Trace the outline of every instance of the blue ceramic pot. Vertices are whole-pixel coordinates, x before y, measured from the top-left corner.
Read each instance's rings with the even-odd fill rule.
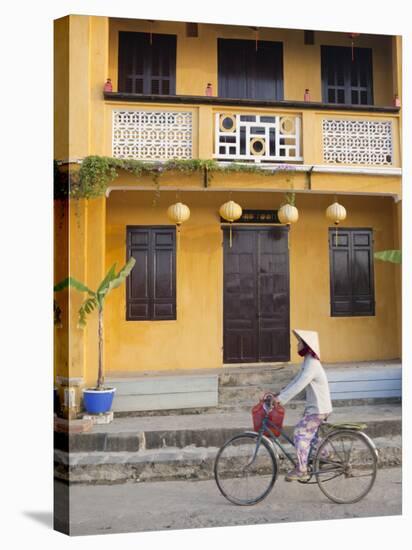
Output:
[[[117,388],[107,388],[103,390],[89,389],[83,390],[83,396],[84,406],[88,414],[98,414],[107,412],[111,410],[114,394]]]

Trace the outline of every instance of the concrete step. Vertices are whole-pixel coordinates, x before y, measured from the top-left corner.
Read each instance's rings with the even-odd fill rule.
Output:
[[[141,450],[171,447],[183,448],[192,445],[200,447],[220,447],[230,436],[243,431],[252,429],[252,419],[250,410],[233,411],[194,415],[180,415],[115,418],[111,424],[94,425],[91,432],[79,433],[55,433],[55,448],[68,452],[136,452]],[[362,422],[368,424],[367,433],[372,437],[381,437],[401,433],[401,421],[402,409],[400,404],[383,404],[377,405],[344,407],[336,408],[329,418],[329,422]],[[303,413],[304,404],[287,407],[284,425],[285,431],[290,434]]]
[[[190,446],[182,448],[173,447],[151,450],[141,450],[137,452],[98,452],[66,453],[59,450],[55,450],[55,478],[72,483],[93,484],[112,484],[128,482],[138,482],[180,480],[190,479],[195,480],[213,479],[213,469],[218,447],[201,447]],[[374,441],[379,453],[379,467],[400,466],[402,458],[401,435],[396,436],[375,438]],[[290,467],[290,463],[280,456],[280,472],[283,473]],[[288,445],[285,449],[291,451]]]

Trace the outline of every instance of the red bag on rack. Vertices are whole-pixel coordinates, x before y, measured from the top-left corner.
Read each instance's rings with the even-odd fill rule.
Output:
[[[262,425],[263,419],[268,416],[269,421],[273,423],[277,428],[282,429],[285,411],[283,406],[274,402],[270,408],[270,398],[275,398],[274,394],[269,392],[264,395],[257,405],[252,408],[252,415],[254,431],[259,431]],[[280,436],[280,431],[273,427],[268,426],[268,430],[276,437]],[[267,430],[264,435],[270,435]]]

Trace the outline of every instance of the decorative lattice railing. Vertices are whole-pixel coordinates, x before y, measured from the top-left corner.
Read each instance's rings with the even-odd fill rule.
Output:
[[[378,121],[335,119],[324,119],[322,123],[323,145],[323,159],[325,163],[342,164],[375,165],[380,166],[393,165],[392,121]]]
[[[114,110],[112,124],[112,157],[127,159],[156,160],[185,159],[192,158],[192,112],[119,110]]]
[[[301,120],[300,116],[273,115],[267,114],[261,115],[215,113],[215,131],[214,158],[220,160],[252,161],[257,162],[302,161],[301,150]]]

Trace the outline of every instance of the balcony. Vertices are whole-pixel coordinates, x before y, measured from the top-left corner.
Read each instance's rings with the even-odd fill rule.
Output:
[[[229,114],[216,112],[215,120],[214,158],[218,160],[239,161],[251,161],[256,163],[269,162],[296,162],[303,161],[301,154],[301,116],[297,116],[273,114],[245,114],[241,113]]]
[[[110,130],[107,141],[111,143],[111,155],[118,158],[163,161],[174,159],[209,158],[221,162],[242,162],[265,166],[276,165],[286,163],[304,167],[315,166],[325,171],[348,169],[373,169],[376,173],[399,172],[400,162],[399,118],[398,109],[393,107],[354,107],[350,110],[341,106],[299,102],[261,102],[237,101],[237,107],[231,101],[217,98],[170,96],[139,96],[132,94],[134,98],[125,98],[123,94],[105,94],[108,121],[107,126]]]

